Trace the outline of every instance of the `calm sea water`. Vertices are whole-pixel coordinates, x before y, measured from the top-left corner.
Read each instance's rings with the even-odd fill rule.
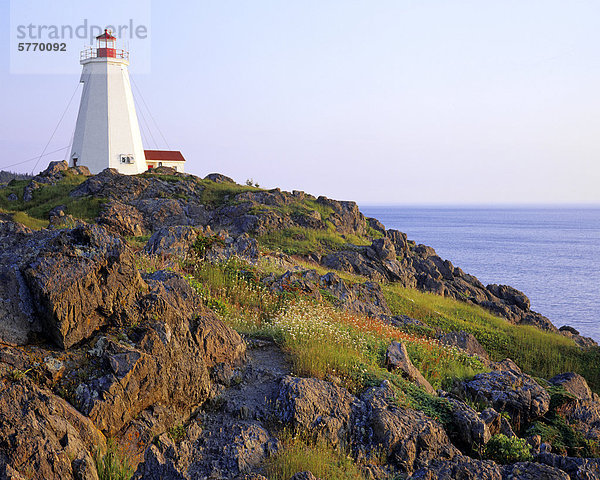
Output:
[[[494,283],[510,285],[524,292],[531,300],[532,309],[545,315],[558,327],[567,324],[577,328],[582,335],[589,336],[600,342],[600,208],[441,208],[379,207],[369,206],[360,209],[366,216],[378,218],[387,228],[393,228],[407,233],[409,239],[433,247],[440,256],[476,276],[485,284]]]

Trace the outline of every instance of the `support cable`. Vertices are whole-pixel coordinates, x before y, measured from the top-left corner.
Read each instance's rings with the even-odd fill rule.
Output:
[[[154,136],[142,109],[141,110],[140,104],[134,97],[134,101],[138,106],[137,110],[140,114],[142,118],[143,122],[146,126],[146,128],[154,144],[156,150],[160,149],[159,148],[158,144],[155,139]]]
[[[34,160],[38,160],[41,156],[37,156],[29,159],[8,165],[3,165],[5,166],[0,167],[0,169],[10,168],[11,167],[16,166],[27,163]],[[47,156],[69,148],[71,146],[66,146],[61,148],[44,154],[43,156]]]
[[[137,84],[133,78],[131,78],[131,80],[141,99],[144,105],[145,105],[149,115],[166,145],[169,150],[171,149],[168,142],[167,141],[156,121],[143,96]]]
[[[79,87],[79,82],[70,98],[66,107],[62,114],[51,135],[49,139],[33,167],[31,173],[33,176],[34,171],[39,163],[39,162],[44,155],[48,147],[66,114],[71,103]]]

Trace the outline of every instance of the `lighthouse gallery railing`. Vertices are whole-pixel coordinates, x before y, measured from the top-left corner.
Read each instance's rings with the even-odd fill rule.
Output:
[[[80,52],[80,60],[84,60],[94,58],[117,58],[122,59],[129,60],[129,51],[122,49],[88,47]]]

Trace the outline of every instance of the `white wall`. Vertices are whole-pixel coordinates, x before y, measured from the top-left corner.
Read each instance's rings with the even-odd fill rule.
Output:
[[[161,161],[162,165],[162,166],[174,168],[179,172],[184,173],[184,163],[186,162],[176,161]],[[152,165],[154,169],[159,167],[159,162],[157,161],[152,160],[147,162],[148,165]]]
[[[73,156],[78,156],[77,165],[87,166],[92,174],[96,174],[108,167],[115,168],[122,174],[135,174],[144,172],[147,168],[127,67],[128,63],[125,59],[103,58],[82,60],[83,68],[81,79],[84,85],[69,164],[73,165]],[[124,164],[119,160],[122,154],[134,156],[135,162],[131,164]]]

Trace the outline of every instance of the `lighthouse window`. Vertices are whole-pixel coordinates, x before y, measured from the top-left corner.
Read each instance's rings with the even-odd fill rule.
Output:
[[[121,155],[120,158],[121,163],[126,164],[133,164],[134,162],[134,157],[131,155]]]

